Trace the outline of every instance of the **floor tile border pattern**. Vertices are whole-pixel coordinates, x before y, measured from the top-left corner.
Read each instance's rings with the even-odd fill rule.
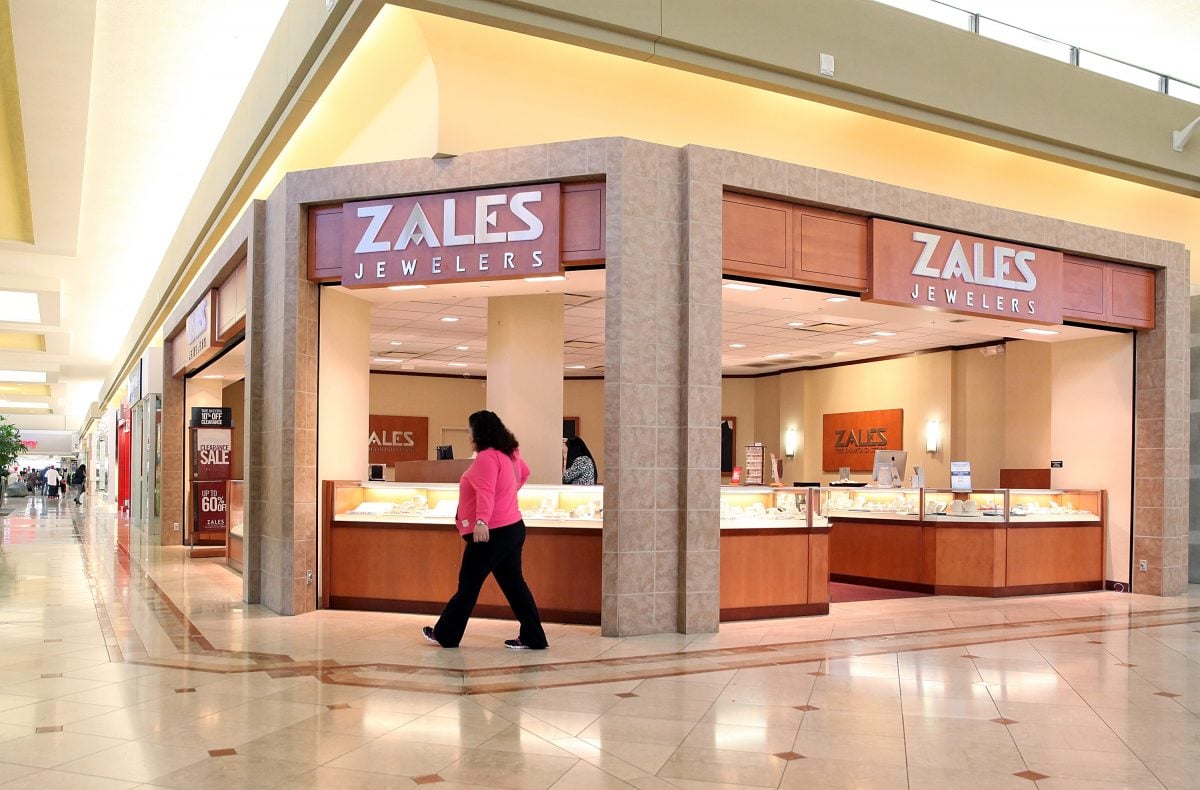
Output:
[[[613,680],[654,679],[709,672],[815,662],[875,654],[909,652],[1048,637],[1066,636],[1200,622],[1200,606],[955,627],[863,636],[840,637],[756,645],[517,666],[456,669],[376,662],[344,664],[335,660],[295,661],[287,655],[217,649],[148,573],[134,572],[140,565],[118,544],[120,581],[128,594],[137,593],[179,651],[189,658],[150,658],[125,609],[110,610],[100,589],[77,514],[71,514],[102,629],[113,614],[122,627],[107,626],[114,637],[110,659],[134,664],[228,674],[263,672],[274,678],[313,676],[324,684],[466,695],[487,694],[608,682]],[[252,662],[238,666],[194,660],[190,655]],[[124,652],[117,637],[126,633]],[[614,679],[613,670],[619,667],[626,670]],[[382,673],[388,677],[371,677],[367,673]]]

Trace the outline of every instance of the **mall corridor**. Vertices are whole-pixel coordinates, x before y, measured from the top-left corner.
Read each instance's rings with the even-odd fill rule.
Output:
[[[514,652],[501,648],[511,623],[474,620],[461,650],[439,651],[419,639],[420,616],[326,611],[290,618],[239,602],[240,579],[214,560],[185,560],[179,549],[148,548],[115,516],[33,497],[6,501],[0,556],[0,786],[7,788],[389,788],[441,782],[447,787],[577,788],[826,787],[1083,787],[1200,788],[1200,588],[1175,598],[1093,593],[1001,600],[934,597],[834,604],[831,616],[725,625],[718,634],[603,638],[595,627],[553,626],[549,652]]]

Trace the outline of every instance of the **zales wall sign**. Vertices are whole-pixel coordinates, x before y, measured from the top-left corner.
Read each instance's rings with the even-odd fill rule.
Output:
[[[1063,253],[873,218],[869,224],[868,287],[862,300],[912,306],[1040,324],[1062,323]]]
[[[369,445],[368,452],[370,464],[392,465],[399,461],[428,460],[428,417],[380,415],[369,415]]]
[[[354,288],[551,275],[560,273],[560,187],[559,183],[345,203],[343,210],[342,286]]]
[[[823,415],[823,448],[822,467],[824,471],[835,471],[844,466],[855,472],[870,472],[873,468],[875,450],[903,450],[903,409],[885,410],[828,414]]]

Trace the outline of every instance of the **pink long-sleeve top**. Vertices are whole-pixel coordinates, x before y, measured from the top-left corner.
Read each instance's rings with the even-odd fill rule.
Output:
[[[483,520],[491,529],[511,525],[522,518],[517,499],[517,491],[529,479],[530,471],[517,450],[511,458],[498,450],[490,448],[479,452],[471,465],[460,479],[456,524],[461,535],[473,533],[476,520]]]

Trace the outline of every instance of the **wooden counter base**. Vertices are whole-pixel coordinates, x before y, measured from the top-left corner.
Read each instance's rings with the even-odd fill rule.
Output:
[[[1099,520],[1089,523],[1067,522],[977,523],[850,519],[833,521],[830,554],[831,580],[933,594],[999,597],[1097,590],[1104,589],[1104,524]]]
[[[720,621],[731,621],[829,614],[829,527],[787,529],[722,529],[720,536]]]

